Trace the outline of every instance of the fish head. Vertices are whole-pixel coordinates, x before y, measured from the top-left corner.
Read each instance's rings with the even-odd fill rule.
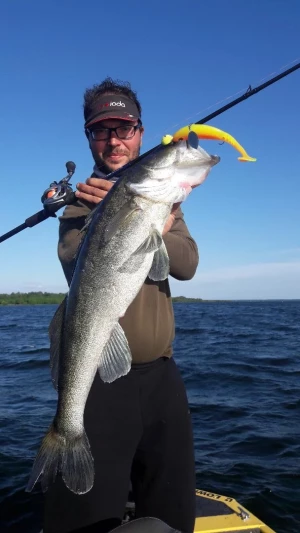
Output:
[[[208,154],[198,143],[198,139],[190,135],[187,141],[184,140],[172,143],[166,146],[158,148],[156,152],[149,154],[141,164],[139,170],[135,172],[135,178],[129,185],[131,191],[150,200],[162,202],[171,204],[184,201],[193,189],[203,183],[210,171],[212,167],[220,161],[220,157]]]
[[[199,144],[199,141],[195,133],[191,132],[187,141],[182,140],[175,144],[177,155],[174,167],[175,171],[172,177],[172,182],[174,187],[182,188],[186,190],[186,196],[190,193],[192,189],[202,184],[207,177],[212,167],[220,162],[220,157],[215,155],[211,155],[204,150]]]

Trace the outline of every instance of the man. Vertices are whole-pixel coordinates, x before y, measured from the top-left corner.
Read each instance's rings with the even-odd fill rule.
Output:
[[[76,495],[66,488],[60,478],[49,488],[45,496],[44,533],[73,533],[106,532],[120,524],[127,500],[130,483],[136,507],[136,517],[151,516],[165,521],[168,525],[185,533],[192,533],[195,519],[195,474],[192,429],[185,388],[172,355],[172,342],[174,338],[174,317],[168,280],[154,282],[147,278],[142,288],[120,321],[128,340],[132,355],[132,368],[128,374],[110,384],[103,383],[97,373],[86,404],[84,423],[91,447],[95,465],[95,479],[93,488],[86,494]],[[78,233],[84,226],[86,214],[102,200],[113,185],[106,177],[111,171],[117,170],[139,155],[144,130],[141,119],[141,107],[136,95],[128,85],[108,79],[86,91],[84,103],[85,131],[95,164],[92,176],[83,183],[77,183],[77,204],[66,208],[60,220],[58,254],[67,280],[70,285],[77,249],[83,235]],[[192,279],[198,264],[197,247],[186,227],[180,207],[175,205],[163,231],[163,237],[170,260],[170,275],[179,280]]]

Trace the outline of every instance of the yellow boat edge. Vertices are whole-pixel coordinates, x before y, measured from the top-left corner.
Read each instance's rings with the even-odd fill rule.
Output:
[[[194,531],[194,533],[231,533],[235,532],[239,533],[243,532],[248,533],[254,532],[267,533],[277,533],[245,508],[241,505],[233,498],[198,489],[196,491],[196,503],[202,498],[222,503],[228,508],[228,514],[218,514],[207,516],[196,516]]]

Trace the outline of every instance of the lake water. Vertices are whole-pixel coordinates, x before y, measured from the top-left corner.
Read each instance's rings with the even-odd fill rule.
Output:
[[[175,357],[185,381],[193,418],[196,452],[197,488],[233,497],[264,521],[278,533],[299,533],[300,529],[300,301],[290,301],[261,301],[188,304],[175,304],[176,327]],[[24,490],[40,441],[54,414],[56,403],[56,394],[52,387],[49,370],[49,343],[47,329],[56,307],[51,305],[0,307],[0,466],[0,502],[1,532],[37,533],[42,527],[42,497],[38,490],[27,495]]]

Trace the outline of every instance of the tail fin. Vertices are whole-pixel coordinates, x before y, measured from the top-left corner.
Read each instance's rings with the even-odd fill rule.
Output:
[[[35,460],[30,478],[26,488],[27,493],[31,491],[38,480],[40,480],[43,492],[47,490],[50,483],[54,482],[58,472],[61,471],[63,480],[68,488],[73,492],[77,494],[83,494],[87,492],[92,488],[94,480],[94,471],[93,458],[90,449],[88,439],[85,432],[80,436],[69,440],[58,434],[52,424],[48,432],[44,438],[40,449]]]

